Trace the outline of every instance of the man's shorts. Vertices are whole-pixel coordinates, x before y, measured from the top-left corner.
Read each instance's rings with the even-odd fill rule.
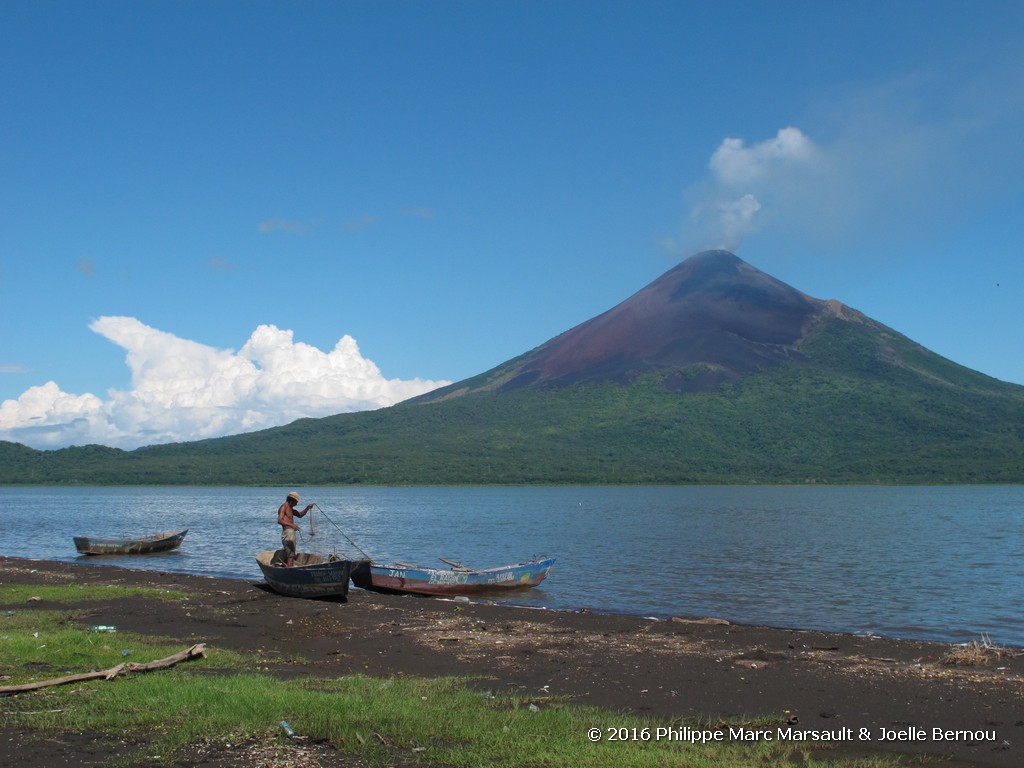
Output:
[[[283,548],[286,552],[288,557],[294,558],[296,554],[296,530],[288,528],[282,530],[282,534],[281,539]]]

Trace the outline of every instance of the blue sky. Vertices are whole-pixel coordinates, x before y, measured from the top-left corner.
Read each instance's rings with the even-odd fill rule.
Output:
[[[9,2],[0,5],[0,438],[42,448],[94,442],[124,447],[232,433],[314,416],[386,405],[445,382],[476,375],[619,303],[693,252],[720,246],[814,297],[839,299],[954,361],[1003,380],[1024,384],[1024,215],[1024,5],[1018,2],[408,2]]]

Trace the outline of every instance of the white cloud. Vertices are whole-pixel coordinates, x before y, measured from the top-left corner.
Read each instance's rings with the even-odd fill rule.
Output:
[[[1008,55],[993,52],[990,59],[958,61],[953,69],[902,73],[885,81],[832,88],[820,103],[809,105],[801,121],[806,130],[790,125],[763,141],[726,137],[710,154],[707,176],[685,191],[686,215],[675,253],[722,246],[734,251],[755,232],[787,248],[807,248],[822,254],[850,248],[860,256],[875,249],[891,252],[907,246],[918,248],[943,239],[945,233],[970,214],[985,211],[1002,188],[1020,176],[1024,154],[1006,151],[1008,136],[1018,135],[1024,123],[1024,98],[1019,85],[1024,56],[1018,50]]]
[[[0,438],[20,442],[39,448],[99,442],[89,438],[98,424],[104,433],[109,434],[102,426],[106,420],[102,400],[90,394],[78,396],[62,392],[54,381],[50,381],[43,385],[32,387],[24,392],[17,400],[8,400],[0,404]]]
[[[736,200],[719,202],[716,207],[716,215],[722,238],[721,246],[729,248],[739,243],[746,234],[756,229],[756,217],[762,206],[755,196],[748,193]]]
[[[741,138],[726,138],[713,153],[708,164],[711,177],[689,191],[690,212],[687,224],[687,237],[696,248],[723,248],[735,251],[746,236],[764,226],[765,222],[795,210],[805,203],[803,192],[815,181],[820,182],[827,165],[825,154],[803,132],[793,126],[778,131],[775,137],[748,146]]]
[[[126,360],[132,375],[130,391],[110,390],[105,401],[91,394],[75,395],[62,392],[55,382],[30,388],[17,399],[0,403],[0,438],[39,448],[53,448],[76,444],[96,443],[128,449],[151,444],[184,441],[235,434],[285,424],[297,419],[379,408],[393,404],[450,383],[443,381],[385,379],[375,364],[362,356],[355,340],[346,335],[327,353],[307,344],[294,341],[292,332],[261,324],[238,352],[210,347],[149,327],[132,317],[100,317],[89,328],[127,350]]]
[[[718,181],[724,185],[734,186],[753,185],[767,182],[794,165],[812,163],[818,151],[812,143],[798,128],[788,127],[778,131],[776,137],[748,147],[744,145],[743,139],[726,138],[710,158],[709,167]]]

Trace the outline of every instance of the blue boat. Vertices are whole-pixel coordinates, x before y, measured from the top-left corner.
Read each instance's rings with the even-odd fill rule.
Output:
[[[267,583],[275,592],[289,597],[312,598],[342,596],[347,595],[353,561],[332,555],[326,557],[311,553],[297,553],[292,567],[287,566],[284,561],[284,550],[264,550],[256,555],[256,559]]]
[[[439,596],[476,595],[532,588],[540,584],[548,576],[555,558],[536,560],[487,569],[477,570],[440,558],[450,565],[450,569],[430,568],[402,563],[380,564],[369,561],[354,561],[351,580],[358,587],[369,590]]]

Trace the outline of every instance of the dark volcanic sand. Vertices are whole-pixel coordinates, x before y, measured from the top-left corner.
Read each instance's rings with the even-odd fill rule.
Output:
[[[875,748],[946,758],[938,764],[1024,766],[1024,654],[1009,654],[982,667],[946,666],[937,663],[950,646],[911,641],[746,626],[688,623],[580,612],[554,612],[424,598],[380,595],[353,589],[346,602],[289,599],[267,591],[261,580],[241,581],[100,566],[0,558],[0,584],[90,583],[150,586],[186,590],[192,597],[180,603],[132,598],[86,604],[85,624],[112,624],[125,631],[182,638],[182,648],[200,641],[212,647],[260,653],[263,659],[302,657],[303,662],[271,665],[272,673],[332,677],[355,673],[377,676],[480,676],[482,688],[571,698],[572,702],[704,724],[766,715],[781,725],[794,716],[800,729],[868,728],[876,740],[843,742],[839,748],[860,753]],[[90,735],[49,734],[43,739],[0,728],[0,764],[7,766],[102,765],[110,760],[110,744]],[[240,755],[197,755],[189,765],[350,765],[322,745],[284,746],[294,761],[245,762]],[[900,744],[880,744],[876,738],[881,729],[926,728],[927,740]],[[932,741],[932,728],[994,732],[996,741]],[[53,607],[43,602],[17,606],[18,610]]]

